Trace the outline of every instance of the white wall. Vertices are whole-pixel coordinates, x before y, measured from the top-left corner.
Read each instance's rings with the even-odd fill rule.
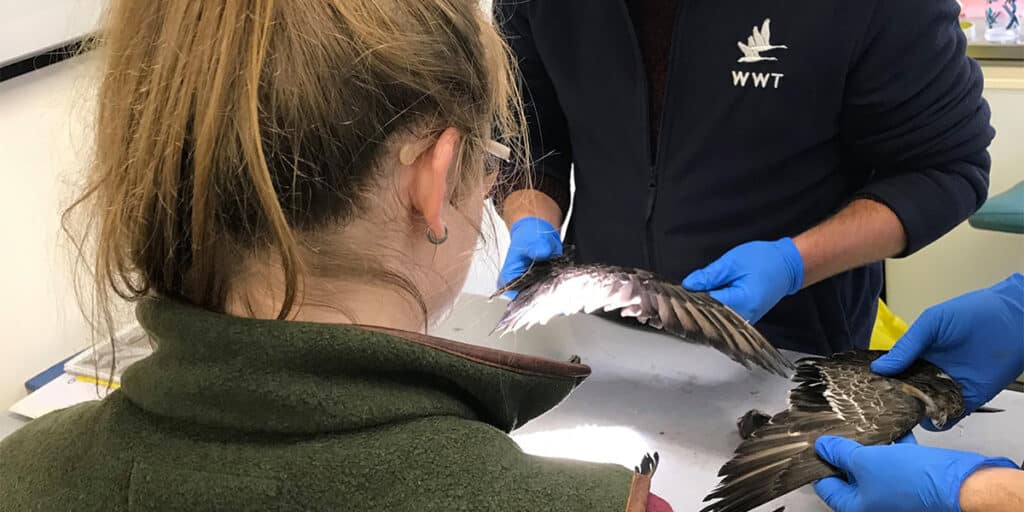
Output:
[[[20,60],[26,55],[34,54],[42,50],[54,48],[91,32],[97,24],[107,0],[0,0],[0,65]]]
[[[482,227],[484,236],[476,254],[464,287],[465,292],[488,296],[494,292],[500,267],[509,244],[507,228],[488,202]]]
[[[88,156],[88,119],[92,103],[82,100],[87,94],[91,81],[87,80],[92,56],[82,56],[0,83],[0,181],[0,205],[4,206],[0,220],[0,238],[5,245],[0,266],[0,325],[4,325],[0,340],[0,410],[4,410],[24,393],[23,382],[83,346],[87,339],[85,325],[77,309],[70,280],[66,253],[58,249],[59,213],[70,194],[65,179],[79,175]]]

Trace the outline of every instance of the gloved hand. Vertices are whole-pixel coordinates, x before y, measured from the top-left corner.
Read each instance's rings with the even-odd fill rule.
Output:
[[[751,323],[755,323],[784,297],[800,290],[803,284],[804,274],[803,260],[793,241],[788,237],[774,242],[754,241],[737,246],[706,267],[693,272],[683,280],[682,285],[691,291],[709,292],[712,297],[733,309]]]
[[[940,512],[945,511],[960,512],[959,495],[962,484],[973,472],[984,467],[999,467],[1018,468],[1013,462],[1004,458],[988,458],[979,454],[921,446],[912,442],[883,446],[864,446],[849,439],[831,436],[822,436],[816,441],[815,448],[821,458],[847,474],[847,481],[837,477],[824,478],[813,485],[817,493],[835,512]]]
[[[919,356],[939,367],[961,384],[968,412],[972,412],[990,400],[1016,378],[1024,372],[1024,276],[1018,273],[989,288],[969,293],[927,309],[896,344],[890,352],[873,362],[871,370],[883,375],[893,375],[902,372]],[[922,425],[930,430],[937,430],[927,419]],[[946,423],[946,428],[951,428],[955,421]]]
[[[498,288],[521,276],[534,261],[541,261],[562,255],[563,248],[558,229],[545,220],[535,217],[526,217],[514,223],[510,229],[510,245],[502,268],[499,274]],[[514,299],[518,292],[510,291],[503,294],[510,299]]]

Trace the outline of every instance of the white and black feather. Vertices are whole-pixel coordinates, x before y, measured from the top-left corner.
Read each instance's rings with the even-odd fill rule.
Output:
[[[524,275],[498,291],[495,296],[512,289],[519,292],[493,330],[500,335],[545,324],[556,316],[571,315],[579,312],[609,316],[614,314],[648,328],[669,333],[690,342],[709,345],[748,368],[757,366],[786,377],[793,368],[792,364],[749,323],[735,312],[706,293],[691,292],[678,285],[659,279],[652,273],[642,270],[595,264],[576,265],[567,256],[533,264]]]
[[[906,372],[896,378],[883,377],[870,371],[870,364],[881,352],[858,350],[834,355],[828,358],[807,358],[797,361],[797,370],[792,380],[798,384],[789,394],[789,407],[752,433],[736,449],[734,457],[720,469],[720,484],[705,498],[704,502],[715,501],[700,512],[745,512],[822,478],[840,474],[817,456],[814,445],[819,436],[828,435],[847,437],[865,445],[888,444],[907,434],[925,417],[952,418],[964,413],[961,390],[954,381],[942,377],[941,370],[923,361],[916,363]],[[931,408],[920,398],[923,394],[933,403]]]

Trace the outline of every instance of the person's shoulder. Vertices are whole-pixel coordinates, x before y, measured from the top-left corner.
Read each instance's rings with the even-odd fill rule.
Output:
[[[403,495],[402,506],[389,502],[388,510],[422,510],[465,509],[492,511],[538,509],[559,512],[591,511],[597,512],[625,510],[632,484],[633,471],[617,464],[605,464],[537,456],[525,453],[508,434],[484,422],[449,416],[440,416],[414,420],[384,427],[358,441],[341,435],[330,450],[360,459],[359,465],[369,464],[360,453],[374,454],[378,468],[392,475],[395,482],[417,482],[414,487],[391,486],[393,493]],[[353,441],[370,444],[354,448]],[[638,463],[643,455],[638,453]]]
[[[34,456],[43,455],[39,451],[51,452],[65,445],[72,446],[95,425],[94,419],[101,409],[101,402],[86,402],[66,408],[54,411],[29,422],[0,442],[0,453],[3,453],[4,466],[16,460],[18,456]]]
[[[445,465],[465,471],[463,477],[473,480],[479,491],[476,498],[483,503],[501,503],[498,507],[481,509],[505,510],[512,504],[529,503],[546,510],[557,511],[623,511],[630,504],[630,511],[642,512],[646,510],[661,512],[671,512],[671,508],[666,501],[650,493],[650,482],[656,468],[656,461],[642,453],[636,455],[636,468],[644,467],[647,474],[637,474],[635,470],[616,463],[602,463],[547,456],[524,452],[514,438],[484,423],[460,420],[438,419],[439,423],[460,422],[459,428],[442,427],[448,433],[432,438],[439,456],[446,458]]]
[[[115,391],[104,399],[85,402],[51,412],[29,422],[0,442],[0,465],[3,471],[15,471],[19,465],[35,467],[41,464],[64,464],[68,467],[78,467],[83,465],[75,461],[84,461],[90,457],[95,457],[97,446],[122,445],[130,442],[126,434],[138,429],[135,422],[124,420],[138,415],[120,392]]]
[[[919,14],[938,13],[952,13],[959,14],[959,7],[956,0],[903,0],[899,2],[894,2],[883,0],[868,0],[860,2],[852,2],[841,6],[845,15],[854,15],[859,19],[869,19],[873,25],[905,25],[914,21],[909,19],[892,19],[887,17],[897,13],[915,13]]]
[[[884,31],[890,39],[912,39],[925,37],[924,31],[941,29],[945,27],[935,25],[944,21],[953,21],[952,26],[958,31],[960,30],[955,23],[960,13],[960,8],[956,0],[902,0],[897,2],[881,0],[871,0],[864,2],[849,2],[845,8],[853,10],[856,18],[869,22],[864,27],[868,32],[867,36],[873,39],[879,32]],[[872,41],[865,41],[866,45]]]
[[[95,429],[103,422],[98,419],[104,415],[109,407],[103,402],[87,402],[64,409],[52,412],[29,422],[0,442],[0,481],[5,488],[4,499],[5,510],[23,510],[62,509],[73,505],[77,507],[85,494],[80,492],[85,481],[78,469],[93,469],[96,475],[106,475],[107,469],[95,466],[96,461],[90,452]]]

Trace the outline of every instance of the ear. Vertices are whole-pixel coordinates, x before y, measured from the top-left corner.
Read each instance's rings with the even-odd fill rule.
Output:
[[[456,157],[457,148],[462,136],[455,128],[448,128],[440,135],[435,143],[429,147],[413,162],[409,166],[412,173],[408,192],[412,207],[422,214],[429,228],[438,236],[443,236],[445,228],[442,212],[447,201],[448,175]]]

